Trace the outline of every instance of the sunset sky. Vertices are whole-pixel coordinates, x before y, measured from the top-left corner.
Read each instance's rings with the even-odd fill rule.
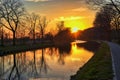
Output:
[[[89,9],[85,3],[84,1],[86,0],[24,0],[25,7],[28,12],[30,13],[34,12],[42,16],[46,16],[48,20],[50,20],[51,21],[48,26],[49,30],[54,29],[55,29],[55,28],[57,21],[65,21],[65,25],[66,27],[70,27],[72,29],[76,28],[75,29],[83,30],[87,28],[92,27],[92,24],[95,16],[95,12]]]

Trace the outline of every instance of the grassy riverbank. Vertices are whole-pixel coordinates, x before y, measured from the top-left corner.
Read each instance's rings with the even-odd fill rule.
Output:
[[[39,43],[35,44],[25,45],[26,44],[22,45],[10,46],[3,46],[5,47],[0,46],[0,56],[6,55],[14,53],[26,51],[31,50],[42,48],[53,46],[54,45],[50,43],[46,43],[42,44],[40,43],[38,44]]]
[[[110,50],[108,45],[104,43],[102,43],[99,49],[91,59],[91,61],[90,59],[88,63],[87,63],[81,68],[80,69],[77,73],[77,74],[71,77],[71,80],[114,80],[111,78],[113,78],[112,63],[111,57]]]

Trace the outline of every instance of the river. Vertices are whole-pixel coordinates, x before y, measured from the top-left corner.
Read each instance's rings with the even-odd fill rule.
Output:
[[[75,74],[80,67],[81,67],[93,56],[94,52],[88,50],[83,47],[77,46],[75,42],[70,45],[72,46],[56,47],[52,47],[41,49],[30,51],[23,52],[9,55],[0,57],[0,80],[70,80],[70,76]]]

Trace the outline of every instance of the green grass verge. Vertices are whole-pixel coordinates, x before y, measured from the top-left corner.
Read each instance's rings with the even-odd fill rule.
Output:
[[[88,63],[85,64],[77,73],[77,74],[71,77],[71,80],[112,80],[113,78],[112,63],[112,61],[109,47],[106,43],[102,43],[99,49],[95,54],[88,62]]]

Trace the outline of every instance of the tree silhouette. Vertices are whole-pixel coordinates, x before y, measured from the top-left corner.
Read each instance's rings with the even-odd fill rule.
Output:
[[[64,25],[64,21],[61,21],[56,24],[58,29],[58,32],[60,32],[65,28]]]
[[[16,45],[16,41],[15,43],[16,37],[16,33],[17,29],[19,26],[20,20],[24,14],[24,10],[25,12],[22,2],[19,0],[0,0],[0,24],[2,25],[9,30],[12,31],[13,35],[13,45]]]
[[[0,31],[1,41],[1,46],[4,46],[4,33],[3,26],[0,27]]]
[[[39,21],[38,26],[39,27],[42,38],[42,43],[43,41],[43,40],[45,32],[45,28],[46,28],[48,24],[48,19],[47,21],[46,17],[39,17]]]
[[[110,9],[113,9],[108,6],[106,4],[105,7],[104,5],[96,15],[96,17],[94,22],[94,26],[97,27],[105,27],[105,28],[110,30],[111,26],[110,24],[112,19],[113,11]]]
[[[119,24],[120,23],[120,14],[116,11],[116,9],[114,8],[114,6],[111,6],[110,4],[108,5],[108,4],[105,5],[100,9],[100,12],[98,17],[100,19],[100,16],[102,20],[101,21],[102,26],[106,26],[106,28],[112,31],[112,36],[116,36],[116,39],[119,39],[119,29],[120,29],[120,24]],[[97,21],[97,18],[96,18],[96,21]],[[100,15],[101,15],[101,16]],[[113,37],[112,37],[113,38]]]
[[[110,33],[111,27],[111,22],[114,12],[111,10],[113,10],[111,6],[107,5],[105,5],[105,7],[104,5],[96,15],[95,21],[94,22],[94,26],[99,28],[99,34],[95,34],[97,35],[101,35],[102,33],[102,36],[104,32],[104,38],[107,38],[105,39],[110,40],[110,35],[111,37]]]
[[[112,1],[114,0],[110,0],[112,5],[112,7],[113,5],[115,9],[116,9],[119,14],[120,14],[120,1],[118,0]]]
[[[67,28],[63,30],[58,33],[54,36],[54,44],[56,45],[63,46],[61,45],[66,45],[70,44],[70,43],[73,39],[73,37],[72,36],[69,28]]]
[[[86,0],[87,3],[90,4],[93,9],[97,9],[99,7],[100,8],[105,5],[108,4],[106,5],[110,5],[110,6],[115,8],[118,14],[119,13],[120,15],[120,1],[118,0]]]
[[[32,34],[33,40],[33,44],[35,44],[35,34],[36,30],[35,32],[37,26],[37,22],[39,18],[39,16],[37,14],[33,13],[29,15],[28,14],[27,18],[29,26],[30,32],[28,33]]]

